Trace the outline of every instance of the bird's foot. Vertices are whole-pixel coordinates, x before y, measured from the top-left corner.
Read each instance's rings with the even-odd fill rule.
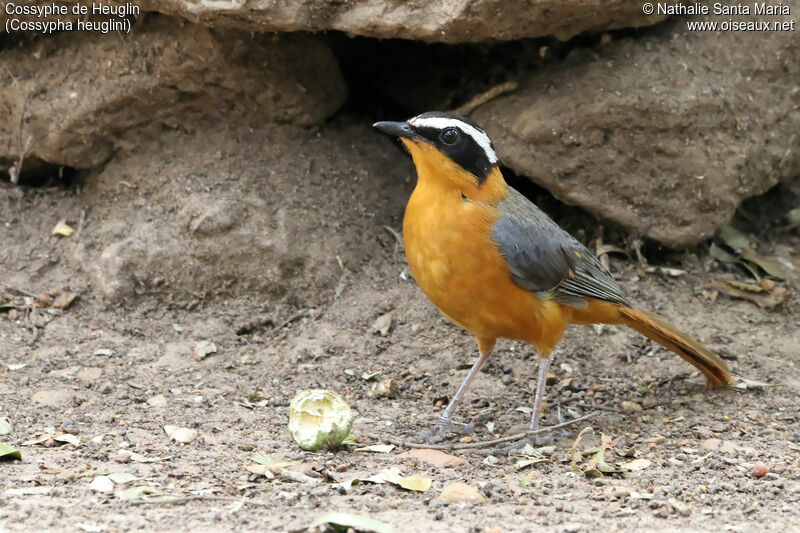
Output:
[[[528,435],[516,441],[499,445],[494,448],[492,453],[496,455],[505,455],[509,456],[516,455],[534,455],[534,448],[549,445],[555,441],[554,436],[550,433],[542,434]]]
[[[423,431],[419,437],[420,441],[426,444],[435,444],[444,440],[447,433],[454,433],[460,435],[468,435],[473,433],[475,429],[474,424],[464,424],[448,421],[439,420],[431,429]]]

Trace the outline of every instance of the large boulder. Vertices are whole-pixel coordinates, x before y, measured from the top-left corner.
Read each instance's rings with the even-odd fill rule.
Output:
[[[519,91],[497,99],[477,109],[472,117],[486,128],[506,165],[546,188],[567,203],[576,204],[631,231],[679,249],[701,242],[729,221],[742,200],[761,193],[800,172],[800,32],[688,32],[686,20],[677,20],[636,39],[623,39],[594,50],[576,51],[566,60],[532,74]]]
[[[327,46],[314,36],[294,35],[274,36],[215,30],[154,14],[127,36],[69,32],[30,41],[0,51],[0,93],[4,94],[0,107],[5,118],[0,122],[0,169],[16,160],[22,150],[30,149],[28,156],[51,163],[89,169],[107,160],[123,132],[143,124],[162,123],[177,127],[187,114],[199,114],[231,120],[245,115],[255,120],[309,125],[322,121],[340,107],[348,92],[335,58]]]
[[[314,129],[244,120],[221,122],[206,118],[186,121],[178,129],[144,128],[123,137],[120,149],[109,162],[85,180],[80,195],[59,204],[56,214],[81,231],[62,245],[70,262],[85,276],[73,275],[71,283],[91,287],[90,293],[115,306],[144,298],[190,308],[220,297],[251,298],[255,305],[285,301],[302,308],[317,305],[351,283],[352,273],[367,266],[371,257],[393,252],[395,242],[383,226],[397,227],[408,192],[409,164],[401,150],[385,150],[388,141],[367,124],[333,123]]]
[[[398,38],[445,42],[472,42],[490,40],[506,40],[553,35],[564,40],[583,32],[651,25],[662,20],[665,16],[645,15],[639,0],[429,0],[418,2],[403,0],[302,0],[279,2],[272,0],[255,0],[232,2],[210,2],[191,0],[144,0],[139,2],[119,4],[139,6],[143,11],[153,11],[180,16],[192,21],[216,27],[230,27],[260,32],[311,31],[339,30],[357,35],[385,38]]]

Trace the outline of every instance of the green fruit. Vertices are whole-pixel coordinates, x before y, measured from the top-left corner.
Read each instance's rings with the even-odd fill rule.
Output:
[[[300,390],[289,405],[289,432],[294,441],[304,450],[315,451],[325,448],[329,449],[337,446],[342,443],[349,433],[354,419],[354,414],[343,398],[339,394],[323,389]]]

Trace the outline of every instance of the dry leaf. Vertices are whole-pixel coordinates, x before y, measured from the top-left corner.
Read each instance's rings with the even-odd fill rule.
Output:
[[[75,231],[68,225],[67,225],[65,220],[60,220],[55,226],[52,231],[52,234],[57,236],[70,237]]]
[[[644,470],[652,465],[652,462],[646,459],[641,458],[639,459],[635,459],[631,461],[625,463],[621,465],[621,468],[631,472]]]
[[[416,474],[402,478],[397,484],[404,489],[423,492],[428,490],[431,486],[433,480]]]

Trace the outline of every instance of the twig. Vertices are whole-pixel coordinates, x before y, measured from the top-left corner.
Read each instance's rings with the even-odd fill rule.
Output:
[[[37,298],[39,297],[35,294],[29,291],[16,287],[12,286],[7,283],[3,281],[0,281],[0,283],[8,289],[33,298]]]
[[[515,441],[530,436],[546,433],[577,423],[584,421],[599,414],[598,412],[593,412],[586,415],[561,423],[534,431],[529,431],[508,436],[487,441],[473,443],[455,444],[433,445],[412,443],[391,439],[390,438],[389,442],[398,446],[402,446],[410,448],[415,448],[432,449],[444,451],[459,450],[476,449],[494,446],[502,443]]]
[[[599,410],[617,413],[621,413],[624,412],[620,409],[604,405],[600,405],[590,404],[578,402],[579,403],[572,403],[565,405],[568,407],[574,407],[594,409]]]
[[[515,90],[519,87],[517,81],[509,81],[496,86],[474,97],[466,103],[453,110],[458,114],[466,116],[470,115],[477,108],[502,95]]]
[[[259,506],[263,507],[274,508],[274,503],[258,501],[245,498],[239,498],[223,496],[207,495],[195,495],[197,496],[150,498],[145,498],[128,501],[133,505],[151,504],[156,505],[160,504],[165,505],[179,504],[188,503],[194,501],[222,501],[234,503],[245,503],[251,505]]]
[[[297,312],[272,329],[271,331],[266,334],[266,337],[271,337],[275,335],[282,329],[293,322],[301,318],[308,316],[310,310],[304,309]]]

